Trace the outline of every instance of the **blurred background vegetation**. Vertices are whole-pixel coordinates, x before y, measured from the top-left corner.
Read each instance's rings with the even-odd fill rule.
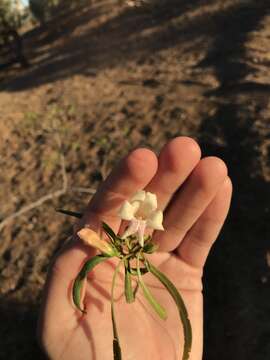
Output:
[[[204,275],[205,313],[205,341],[204,360],[251,359],[264,360],[270,356],[270,288],[270,228],[269,215],[270,186],[270,8],[268,0],[85,0],[78,1],[66,0],[0,0],[0,7],[0,230],[1,234],[0,249],[0,359],[43,359],[42,354],[36,343],[35,330],[41,293],[50,259],[71,232],[71,221],[55,213],[55,207],[67,207],[78,211],[82,210],[100,182],[104,179],[116,161],[134,147],[146,146],[158,152],[169,139],[179,135],[191,136],[199,142],[205,155],[217,155],[226,161],[234,184],[234,194],[230,215],[208,261]]]

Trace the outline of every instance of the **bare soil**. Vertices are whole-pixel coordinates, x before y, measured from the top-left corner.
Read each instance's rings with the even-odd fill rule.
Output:
[[[15,66],[0,73],[0,166],[0,220],[38,199],[62,187],[61,166],[61,154],[64,154],[69,187],[96,188],[117,160],[134,147],[146,146],[158,152],[167,140],[180,134],[197,138],[205,155],[218,155],[227,162],[234,185],[234,196],[230,215],[207,264],[204,278],[205,290],[205,346],[204,359],[266,360],[270,355],[270,259],[270,185],[270,1],[228,0],[194,0],[186,1],[166,0],[154,5],[127,6],[125,2],[94,1],[69,13],[57,15],[48,25],[32,29],[23,35],[26,55],[31,65],[27,70]],[[0,253],[0,359],[43,359],[34,335],[41,293],[50,259],[71,231],[71,220],[55,213],[55,207],[66,207],[81,211],[89,199],[89,194],[71,191],[11,221],[1,230]]]

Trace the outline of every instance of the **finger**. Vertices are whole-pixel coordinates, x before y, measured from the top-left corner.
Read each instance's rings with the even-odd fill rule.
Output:
[[[165,145],[160,154],[158,160],[158,168],[157,173],[146,188],[146,190],[156,194],[157,196],[159,209],[163,210],[167,205],[178,188],[186,179],[200,160],[201,152],[198,144],[193,139],[186,137],[177,137]]]
[[[230,205],[232,190],[232,184],[230,178],[227,177],[215,197],[194,225],[187,234],[177,250],[177,252],[184,261],[194,267],[200,268],[204,266],[208,254],[222,227],[228,212]]]
[[[171,251],[175,249],[212,200],[227,176],[227,167],[221,159],[214,157],[208,157],[201,160],[194,170],[178,193],[176,193],[165,213],[164,222],[163,222],[165,230],[164,232],[156,232],[153,237],[158,244],[161,251]]]
[[[148,184],[155,174],[157,170],[157,156],[151,151],[145,148],[141,148],[135,150],[120,162],[100,187],[95,195],[90,202],[86,210],[84,221],[90,225],[93,220],[93,216],[109,223],[111,227],[116,228],[120,225],[120,220],[118,217],[117,212],[124,200],[132,196],[135,192],[144,188]]]

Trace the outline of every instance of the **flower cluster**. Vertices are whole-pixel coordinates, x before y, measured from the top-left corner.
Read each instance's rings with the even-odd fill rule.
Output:
[[[155,230],[164,230],[162,223],[163,221],[163,214],[161,210],[157,210],[157,198],[155,194],[141,190],[137,192],[129,201],[126,200],[119,211],[119,215],[122,220],[130,221],[130,224],[122,236],[123,240],[129,236],[138,233],[138,241],[142,248],[144,245],[144,235],[146,227],[151,228]]]
[[[122,236],[119,237],[124,241],[127,238],[136,236],[137,241],[142,248],[144,247],[145,237],[145,232],[147,228],[155,230],[165,230],[162,224],[163,220],[163,212],[157,208],[157,198],[155,194],[141,190],[135,193],[133,197],[129,201],[125,200],[119,211],[119,217],[123,220],[130,222]],[[112,256],[116,255],[116,250],[107,241],[100,239],[96,233],[89,228],[85,227],[78,232],[78,236],[87,244],[99,250],[103,253]]]

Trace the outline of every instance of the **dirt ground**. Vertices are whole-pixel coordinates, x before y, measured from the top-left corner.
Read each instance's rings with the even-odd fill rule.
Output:
[[[73,187],[96,188],[117,160],[131,149],[138,146],[146,146],[158,151],[167,140],[177,135],[188,135],[198,140],[205,155],[218,155],[227,162],[234,185],[234,195],[230,215],[207,264],[204,278],[205,290],[205,360],[266,360],[270,355],[270,122],[270,1],[228,0],[155,1],[155,5],[127,6],[124,1],[98,0],[65,15],[59,15],[46,26],[35,28],[24,34],[25,53],[31,65],[27,70],[15,66],[0,73],[0,185],[1,220],[40,198],[63,187],[61,163],[64,157],[69,191],[7,223],[1,230],[0,253],[0,359],[43,359],[35,338],[37,313],[48,264],[53,254],[71,231],[71,221],[55,213],[55,207],[66,207],[78,210],[83,209],[91,195],[76,191]]]

